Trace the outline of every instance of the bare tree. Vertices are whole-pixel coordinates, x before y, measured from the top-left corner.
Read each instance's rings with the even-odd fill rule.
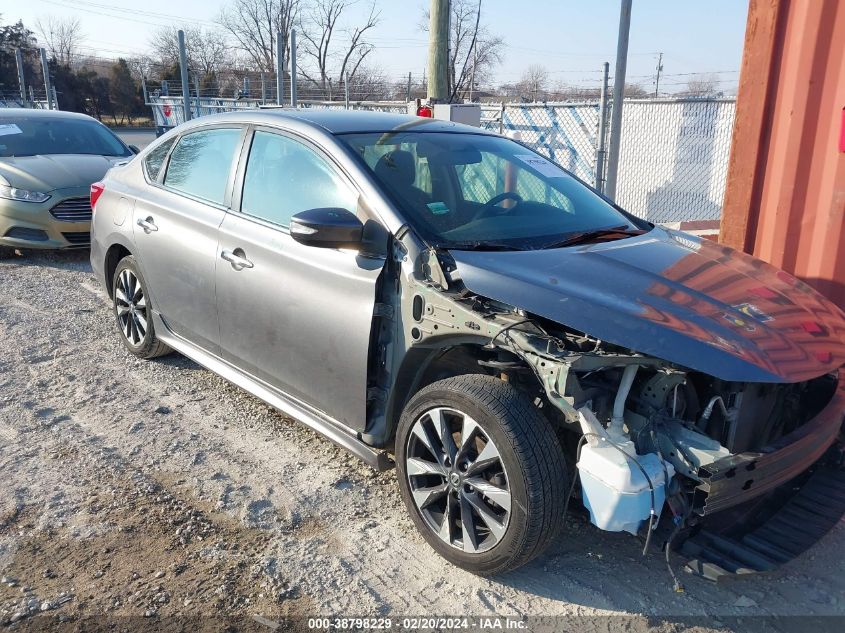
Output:
[[[719,93],[718,88],[720,81],[718,74],[711,73],[707,74],[694,75],[688,82],[686,89],[681,94],[685,96],[704,97],[712,97]]]
[[[236,40],[240,48],[250,60],[255,69],[273,73],[276,69],[276,34],[281,32],[283,40],[283,62],[289,58],[290,44],[290,32],[298,17],[301,5],[301,0],[231,0],[230,4],[221,11],[218,21]]]
[[[547,69],[543,65],[535,64],[528,67],[522,76],[520,83],[520,87],[525,96],[529,96],[532,101],[537,101],[545,98],[545,94],[549,80],[549,74]]]
[[[191,25],[181,27],[185,32],[188,64],[191,71],[197,73],[202,77],[213,75],[218,73],[225,67],[232,63],[231,47],[222,31],[218,29],[203,29],[197,26]],[[178,63],[179,58],[178,39],[178,30],[176,26],[162,28],[155,32],[150,41],[150,45],[160,63],[166,66]]]
[[[71,66],[84,39],[79,19],[75,17],[60,18],[50,15],[45,18],[37,19],[36,26],[46,44],[49,55],[61,65]]]
[[[308,22],[301,21],[305,53],[314,60],[317,72],[310,72],[303,68],[302,73],[304,77],[319,87],[325,97],[331,99],[335,82],[332,71],[337,70],[336,80],[341,82],[345,76],[351,81],[355,76],[365,58],[373,50],[373,46],[365,38],[365,33],[379,24],[380,14],[375,9],[375,1],[371,4],[366,22],[351,29],[341,30],[339,21],[345,10],[357,2],[355,0],[315,0],[308,17]],[[334,37],[340,33],[340,38]],[[342,43],[338,46],[339,38]],[[339,60],[339,67],[335,64]]]
[[[451,0],[449,57],[449,91],[453,98],[465,98],[469,90],[469,83],[474,80],[476,85],[487,82],[496,66],[500,64],[504,41],[500,36],[491,34],[481,20],[481,0]],[[426,10],[420,23],[421,30],[427,32],[429,28],[429,11]]]

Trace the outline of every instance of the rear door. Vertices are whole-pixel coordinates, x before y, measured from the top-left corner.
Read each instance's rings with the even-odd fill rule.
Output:
[[[330,159],[305,141],[272,130],[255,130],[245,165],[239,212],[228,213],[220,229],[220,250],[217,268],[217,291],[222,357],[257,378],[287,393],[350,427],[363,430],[366,417],[367,366],[376,281],[385,261],[363,257],[354,252],[305,246],[293,240],[287,229],[292,215],[311,208],[342,207],[356,213],[359,191]]]
[[[180,137],[170,154],[164,174],[158,174],[147,190],[147,194],[136,201],[133,219],[134,238],[142,271],[146,279],[154,310],[160,313],[171,330],[180,336],[214,353],[219,353],[219,330],[217,321],[214,276],[217,257],[218,229],[230,204],[236,166],[234,161],[240,152],[245,132],[244,126],[229,125],[224,127],[211,127],[189,132]]]

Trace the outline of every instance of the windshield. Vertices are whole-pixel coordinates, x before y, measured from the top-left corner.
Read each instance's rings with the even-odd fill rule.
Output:
[[[432,245],[447,248],[480,248],[529,249],[561,247],[573,236],[594,232],[625,237],[626,233],[640,232],[645,224],[639,226],[588,187],[550,161],[513,141],[498,136],[425,132],[349,134],[340,136],[366,164],[378,183],[396,202],[408,222]]]
[[[64,117],[29,117],[25,116],[3,117],[0,121],[0,157],[15,157],[39,155],[72,154],[88,154],[110,156],[130,156],[131,152],[108,128],[93,120]]]

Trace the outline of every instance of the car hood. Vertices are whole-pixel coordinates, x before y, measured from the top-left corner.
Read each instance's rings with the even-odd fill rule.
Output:
[[[86,186],[101,179],[112,166],[119,162],[129,160],[130,157],[108,157],[97,155],[78,155],[41,155],[0,158],[0,183],[4,180],[11,186],[32,191],[48,192],[58,189]]]
[[[617,241],[548,250],[508,252],[450,251],[460,276],[469,291],[523,309],[602,340],[724,379],[754,382],[800,382],[833,370],[845,364],[845,313],[800,280],[761,261],[711,241],[656,227],[646,234]]]

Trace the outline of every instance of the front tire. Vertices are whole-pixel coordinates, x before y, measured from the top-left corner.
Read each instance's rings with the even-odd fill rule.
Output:
[[[152,309],[148,298],[147,287],[134,257],[130,255],[123,258],[117,265],[112,282],[113,310],[118,330],[124,345],[133,355],[143,359],[149,359],[171,353],[172,349],[156,337],[152,317]]]
[[[429,544],[448,561],[471,572],[484,575],[499,574],[523,565],[544,551],[559,532],[568,479],[563,453],[551,423],[532,404],[526,396],[504,381],[485,375],[463,375],[433,383],[416,394],[406,406],[397,429],[396,460],[401,494],[413,521]]]

